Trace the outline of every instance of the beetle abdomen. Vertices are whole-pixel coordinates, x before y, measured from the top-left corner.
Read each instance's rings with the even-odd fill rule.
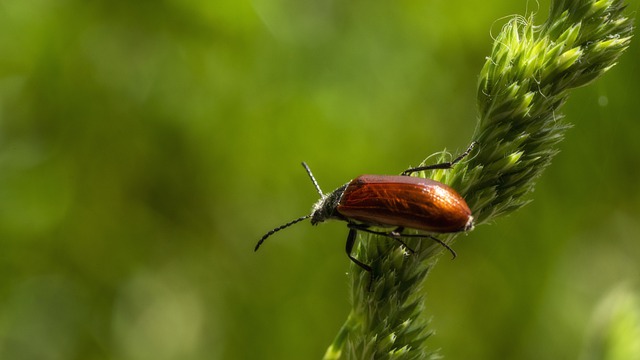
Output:
[[[456,232],[468,230],[473,226],[473,220],[470,209],[463,198],[453,188],[433,180],[408,176],[389,176],[363,175],[349,182],[344,192],[337,207],[337,211],[345,217],[375,226],[388,227],[402,227],[441,233]]]

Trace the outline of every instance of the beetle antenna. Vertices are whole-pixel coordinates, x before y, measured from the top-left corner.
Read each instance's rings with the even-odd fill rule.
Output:
[[[312,216],[309,214],[294,220],[278,227],[266,233],[258,242],[255,247],[254,251],[257,251],[262,244],[265,240],[266,239],[275,233],[290,226],[295,224],[308,218]]]
[[[312,172],[309,167],[305,162],[302,162],[302,165],[305,169],[312,181],[317,191],[321,197],[322,198],[326,197],[325,196],[320,187],[319,186],[319,185],[312,173]]]
[[[430,165],[417,167],[408,169],[401,173],[402,176],[408,176],[415,172],[431,170],[442,169],[450,169],[464,158],[468,156],[473,149],[479,144],[474,140],[469,146],[466,151],[465,151],[454,159],[454,160],[447,162]]]

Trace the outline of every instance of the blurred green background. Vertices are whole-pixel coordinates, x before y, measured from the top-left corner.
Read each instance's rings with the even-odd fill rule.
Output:
[[[311,0],[176,0],[154,1],[5,0],[0,5],[0,359],[320,359],[349,312],[344,224],[332,223],[314,229],[306,222],[272,237],[257,254],[252,249],[267,230],[308,212],[317,195],[299,162],[309,163],[325,192],[362,173],[395,174],[440,149],[461,150],[469,144],[475,125],[476,79],[504,16],[538,8],[534,1],[452,2],[441,0],[363,1]],[[575,91],[563,111],[573,124],[557,158],[538,183],[533,202],[517,213],[459,238],[455,262],[443,257],[426,284],[428,314],[437,333],[429,342],[449,359],[552,359],[595,358],[616,323],[608,314],[622,311],[632,334],[640,333],[638,295],[640,272],[640,123],[638,119],[640,38],[636,38],[617,66],[594,85]],[[549,1],[540,1],[538,22],[544,20]],[[606,310],[622,293],[625,306]],[[640,1],[632,1],[629,10],[637,13]]]

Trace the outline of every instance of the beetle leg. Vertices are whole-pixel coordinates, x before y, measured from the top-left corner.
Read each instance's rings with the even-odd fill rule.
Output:
[[[457,256],[456,252],[449,246],[441,240],[436,237],[431,235],[426,235],[434,241],[438,243],[447,249],[452,255],[452,260],[456,258]]]
[[[376,235],[381,235],[393,239],[397,241],[411,253],[415,253],[415,251],[405,243],[401,238],[407,236],[400,233],[405,229],[402,227],[398,227],[394,230],[390,232],[381,232],[368,229],[371,226],[364,224],[360,224],[348,223],[349,228],[358,230],[362,231]],[[426,237],[424,236],[418,236],[421,237]]]
[[[434,236],[426,234],[402,234],[403,237],[416,238],[429,238],[438,243],[449,251],[452,255],[452,259],[455,259],[457,256],[456,252],[449,246],[441,240]]]
[[[393,238],[397,241],[406,249],[412,254],[416,253],[415,252],[412,248],[407,245],[402,239],[403,235],[402,232],[404,229],[404,227],[397,227],[397,228],[389,233]]]
[[[469,154],[477,144],[474,140],[467,149],[467,150],[454,159],[453,161],[436,164],[424,166],[417,167],[408,169],[402,172],[400,175],[407,176],[412,173],[422,171],[428,170],[443,169],[450,169],[456,164],[464,158],[469,155]]]
[[[369,292],[372,286],[373,280],[373,272],[370,266],[363,263],[357,259],[351,254],[354,246],[357,233],[356,228],[350,228],[347,239],[346,244],[346,252],[351,261],[352,261],[361,268],[369,273],[370,277],[369,288]]]
[[[348,223],[348,227],[353,230],[354,229],[359,230],[373,234],[378,235],[384,236],[395,240],[399,242],[413,253],[413,250],[406,245],[401,239],[401,237],[412,238],[429,238],[438,243],[449,251],[452,255],[452,259],[455,259],[457,256],[456,252],[449,246],[441,240],[434,236],[425,234],[402,234],[398,232],[404,229],[401,227],[397,228],[393,231],[389,232],[381,232],[368,229],[368,226],[364,225]]]

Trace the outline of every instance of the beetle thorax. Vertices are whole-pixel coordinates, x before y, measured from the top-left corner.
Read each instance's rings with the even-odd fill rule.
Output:
[[[336,210],[337,207],[348,184],[346,184],[332,192],[327,195],[323,196],[313,205],[312,210],[310,222],[313,225],[326,221],[330,219],[343,219]]]

